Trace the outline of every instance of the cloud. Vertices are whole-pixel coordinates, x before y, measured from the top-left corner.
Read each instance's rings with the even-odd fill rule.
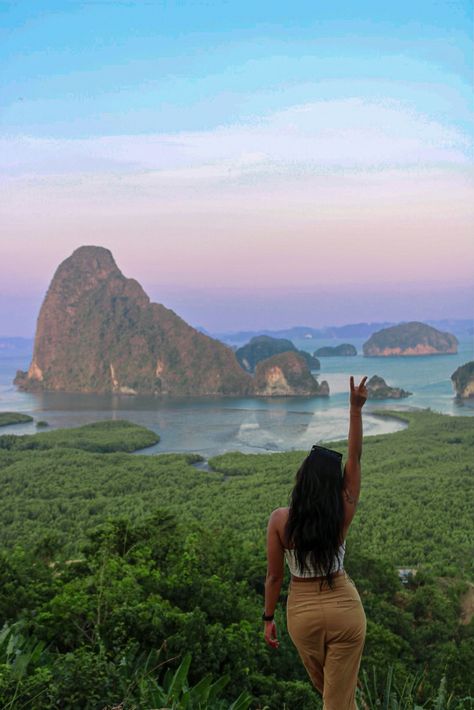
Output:
[[[11,135],[0,139],[1,162],[4,173],[13,178],[36,178],[87,175],[131,176],[146,173],[145,182],[152,180],[180,183],[207,182],[265,179],[333,173],[413,168],[442,167],[459,168],[468,165],[471,146],[470,138],[458,129],[433,121],[401,104],[390,100],[379,102],[349,98],[344,100],[320,101],[292,107],[246,123],[218,127],[214,130],[160,134],[100,136],[82,139],[48,139],[31,136]]]
[[[352,99],[311,102],[241,123],[223,126],[207,131],[93,137],[85,139],[47,139],[30,136],[10,136],[2,138],[0,152],[6,178],[0,193],[0,206],[5,238],[0,254],[12,283],[22,277],[25,262],[16,258],[19,249],[29,257],[32,282],[81,243],[98,243],[111,248],[130,273],[151,280],[159,270],[160,284],[233,284],[294,287],[298,283],[317,283],[342,282],[360,273],[372,282],[406,279],[467,279],[472,261],[472,180],[469,169],[471,143],[464,132],[426,117],[395,101],[367,101]]]

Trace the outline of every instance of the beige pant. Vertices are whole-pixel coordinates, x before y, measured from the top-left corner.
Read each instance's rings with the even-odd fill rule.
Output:
[[[358,673],[366,634],[366,618],[359,594],[354,584],[347,574],[343,573],[335,577],[332,591],[325,581],[321,590],[319,581],[291,581],[287,604],[287,624],[290,637],[295,645],[313,684],[323,696],[324,710],[357,710],[355,695]]]

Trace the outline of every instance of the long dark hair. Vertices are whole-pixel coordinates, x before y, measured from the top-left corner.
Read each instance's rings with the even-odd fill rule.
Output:
[[[298,569],[302,574],[309,569],[309,564],[323,573],[330,587],[332,587],[332,574],[331,569],[339,551],[342,540],[344,513],[342,494],[343,479],[342,474],[342,456],[336,452],[322,447],[315,446],[297,471],[295,484],[290,497],[289,514],[286,530],[287,544],[293,546]]]

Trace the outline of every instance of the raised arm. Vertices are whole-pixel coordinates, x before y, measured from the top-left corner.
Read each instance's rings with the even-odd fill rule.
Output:
[[[363,377],[359,385],[355,387],[353,375],[350,378],[350,414],[348,448],[348,457],[344,471],[343,499],[344,505],[344,529],[343,534],[344,538],[355,514],[356,506],[360,495],[361,475],[362,437],[362,408],[367,398],[367,390],[365,386],[367,376]]]

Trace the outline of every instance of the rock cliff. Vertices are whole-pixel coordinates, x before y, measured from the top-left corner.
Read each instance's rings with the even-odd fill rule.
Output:
[[[380,356],[413,356],[447,354],[457,354],[458,339],[450,333],[440,331],[430,326],[420,322],[409,322],[400,324],[389,328],[383,329],[373,334],[363,345],[363,352],[365,357]]]
[[[171,310],[160,304],[152,303],[138,282],[125,277],[118,268],[110,251],[102,247],[84,246],[78,249],[58,267],[42,305],[37,324],[33,357],[28,372],[18,372],[14,382],[23,390],[57,390],[79,392],[114,392],[126,394],[142,393],[176,395],[245,395],[254,393],[253,379],[242,370],[230,348],[192,328]]]
[[[325,380],[319,384],[311,374],[304,357],[296,352],[284,352],[262,360],[257,364],[255,372],[255,392],[261,396],[297,396],[302,395],[329,396],[329,386]]]
[[[455,388],[456,396],[461,399],[474,398],[474,361],[471,361],[459,367],[455,371],[451,376],[451,379]]]
[[[388,385],[382,377],[375,375],[367,381],[368,399],[371,400],[377,400],[390,398],[391,399],[401,399],[410,396],[412,393],[399,388],[394,388]]]

